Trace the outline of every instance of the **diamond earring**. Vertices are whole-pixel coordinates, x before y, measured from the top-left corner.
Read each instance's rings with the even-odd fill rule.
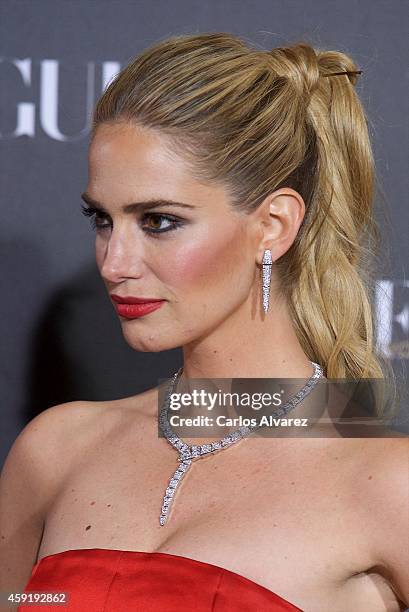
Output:
[[[263,308],[265,313],[267,313],[269,306],[269,297],[271,280],[272,266],[272,259],[271,250],[267,249],[263,253],[262,268],[262,281],[263,303]]]

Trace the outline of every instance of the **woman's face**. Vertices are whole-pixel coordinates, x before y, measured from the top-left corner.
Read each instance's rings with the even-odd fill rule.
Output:
[[[256,273],[255,256],[260,236],[258,226],[249,222],[250,217],[229,208],[227,191],[223,188],[201,183],[193,179],[184,161],[174,153],[166,137],[148,129],[125,124],[102,124],[97,130],[89,151],[89,181],[84,198],[89,206],[102,207],[93,218],[96,228],[96,262],[109,294],[165,300],[160,308],[137,318],[128,318],[118,313],[126,341],[136,350],[154,352],[182,346],[208,335],[249,300]],[[165,201],[155,208],[142,204],[150,200]],[[169,204],[166,200],[184,203],[186,207]],[[138,204],[127,212],[122,208],[130,204]]]

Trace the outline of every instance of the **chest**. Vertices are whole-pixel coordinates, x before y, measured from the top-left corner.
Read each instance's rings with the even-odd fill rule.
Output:
[[[227,449],[193,462],[177,489],[167,523],[160,527],[159,518],[164,493],[172,474],[178,466],[177,453],[164,439],[157,438],[153,423],[137,430],[122,430],[82,449],[48,512],[38,558],[72,548],[113,548],[129,550],[166,552],[197,559],[229,569],[247,577],[306,609],[309,601],[316,603],[318,592],[324,610],[338,610],[333,600],[336,591],[342,611],[349,602],[359,611],[360,599],[367,605],[370,590],[377,597],[367,573],[350,581],[350,576],[369,566],[367,533],[356,522],[350,502],[350,475],[342,466],[342,456],[316,439],[292,440],[260,438],[243,440]],[[373,600],[373,610],[386,610]]]

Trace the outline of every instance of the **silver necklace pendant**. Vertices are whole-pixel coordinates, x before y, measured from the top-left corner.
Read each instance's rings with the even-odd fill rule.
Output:
[[[179,465],[170,479],[164,495],[159,520],[161,526],[165,525],[169,516],[171,505],[176,493],[178,486],[194,461],[208,454],[223,450],[232,444],[246,437],[261,426],[259,425],[241,427],[219,440],[208,444],[196,445],[188,445],[173,431],[168,419],[169,407],[169,400],[183,371],[182,366],[173,376],[159,415],[159,426],[168,441],[179,453]],[[314,370],[313,374],[308,380],[305,386],[300,389],[288,402],[269,415],[274,418],[280,417],[286,414],[309,394],[323,375],[322,367],[315,362],[311,362]]]

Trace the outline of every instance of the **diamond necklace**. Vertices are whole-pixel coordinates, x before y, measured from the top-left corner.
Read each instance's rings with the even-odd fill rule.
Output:
[[[168,419],[170,398],[183,371],[183,365],[173,376],[159,414],[159,426],[168,441],[179,453],[179,466],[170,478],[163,500],[159,521],[161,526],[165,524],[168,518],[172,502],[179,484],[194,460],[199,459],[208,454],[223,450],[239,440],[245,438],[261,426],[257,424],[249,426],[243,426],[232,432],[221,439],[208,444],[196,445],[189,445],[182,441],[172,429]],[[281,416],[287,413],[291,410],[310,393],[322,376],[322,369],[320,365],[311,361],[314,370],[313,374],[308,380],[305,386],[300,389],[288,402],[270,414],[273,418]]]

